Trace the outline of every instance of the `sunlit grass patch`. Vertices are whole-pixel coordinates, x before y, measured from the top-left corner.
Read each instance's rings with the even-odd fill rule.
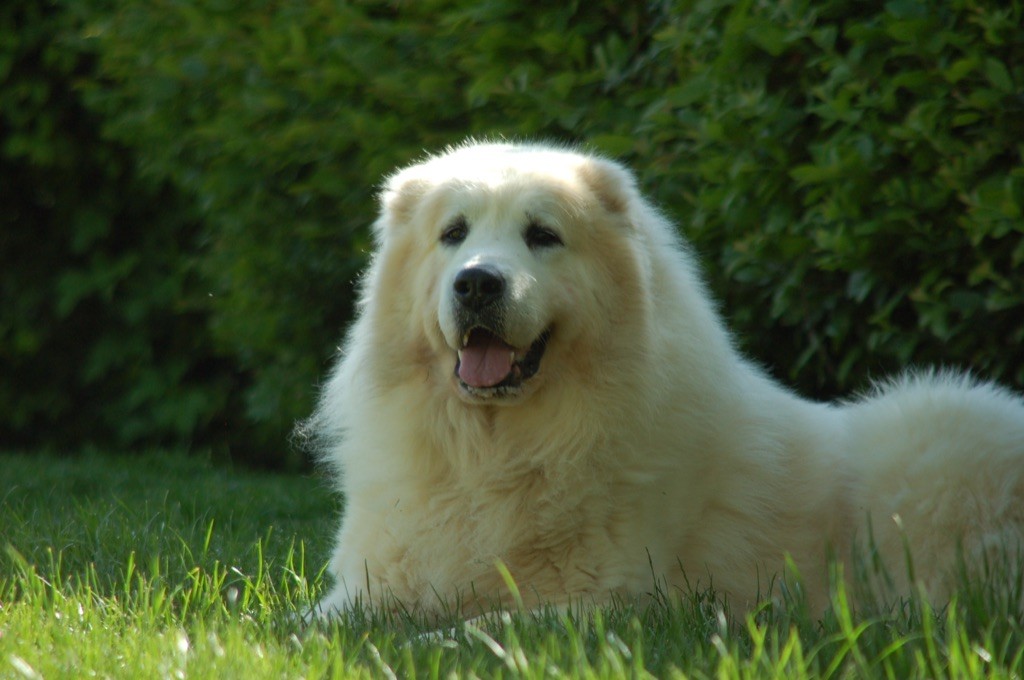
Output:
[[[301,618],[329,584],[323,571],[337,507],[319,478],[235,471],[184,458],[157,455],[134,458],[87,457],[76,461],[8,455],[0,468],[0,677],[429,677],[688,677],[707,678],[788,677],[1012,677],[1024,671],[1024,635],[1014,594],[995,586],[1020,575],[1020,560],[1013,554],[964,583],[952,605],[936,611],[920,597],[895,600],[870,611],[856,612],[844,587],[837,586],[826,612],[810,612],[797,589],[774,584],[765,603],[751,611],[735,611],[709,591],[682,593],[656,587],[644,601],[618,601],[603,607],[548,608],[520,616],[500,611],[469,622],[429,620],[412,612],[357,610],[326,624],[305,625]]]

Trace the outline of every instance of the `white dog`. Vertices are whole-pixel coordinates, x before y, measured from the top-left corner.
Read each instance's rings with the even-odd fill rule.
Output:
[[[998,554],[1018,555],[1024,533],[1024,401],[1005,390],[952,375],[924,375],[895,381],[847,406],[807,402],[787,391],[738,354],[677,231],[641,196],[627,170],[598,156],[555,148],[512,144],[468,144],[399,171],[387,182],[375,231],[377,251],[363,283],[361,310],[310,424],[337,473],[345,509],[329,570],[336,584],[318,608],[327,614],[362,604],[472,614],[511,604],[509,575],[527,606],[648,593],[658,582],[672,586],[708,584],[735,604],[754,604],[791,557],[814,607],[828,601],[827,556],[848,561],[870,538],[901,592],[912,587],[906,556],[914,559],[913,577],[937,598],[947,596],[959,555],[976,561]]]

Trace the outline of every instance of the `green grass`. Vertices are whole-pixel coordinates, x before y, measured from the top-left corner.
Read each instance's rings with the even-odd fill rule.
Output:
[[[338,509],[321,478],[226,469],[192,458],[154,454],[131,457],[0,456],[0,677],[222,678],[441,677],[619,677],[628,676],[745,678],[750,677],[1020,677],[1024,670],[1024,632],[1015,609],[982,580],[966,585],[954,605],[938,613],[915,600],[901,602],[881,613],[853,614],[841,590],[828,611],[812,616],[799,602],[787,601],[730,617],[709,593],[659,598],[651,605],[618,604],[584,616],[544,613],[523,617],[494,616],[486,625],[456,625],[454,636],[428,636],[433,628],[412,617],[359,612],[332,626],[306,628],[295,617],[328,586],[322,572]]]

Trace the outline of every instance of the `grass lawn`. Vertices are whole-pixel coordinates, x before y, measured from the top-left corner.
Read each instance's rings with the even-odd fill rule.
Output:
[[[430,628],[407,616],[355,615],[333,626],[305,627],[294,617],[327,587],[323,574],[338,507],[320,477],[262,473],[221,467],[196,459],[160,453],[125,457],[86,456],[72,459],[0,454],[0,678],[157,677],[181,678],[480,677],[787,677],[1020,677],[1024,672],[1024,629],[1015,610],[979,582],[967,585],[952,607],[935,613],[918,601],[900,602],[884,613],[852,614],[841,591],[828,612],[811,614],[792,601],[729,617],[708,593],[668,599],[643,606],[621,604],[581,617],[550,614],[500,618],[482,626],[458,625],[455,636],[429,636]]]

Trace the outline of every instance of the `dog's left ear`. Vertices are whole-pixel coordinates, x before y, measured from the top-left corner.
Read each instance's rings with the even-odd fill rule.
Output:
[[[591,157],[579,167],[578,172],[582,180],[596,195],[603,208],[613,214],[626,214],[637,194],[636,182],[632,174],[622,166],[614,162],[603,158]]]

